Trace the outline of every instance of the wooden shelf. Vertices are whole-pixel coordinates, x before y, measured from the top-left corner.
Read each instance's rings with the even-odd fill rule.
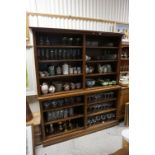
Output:
[[[57,110],[65,109],[73,107],[83,106],[85,104],[83,103],[77,103],[69,105],[53,108],[47,109],[48,110],[43,110],[43,112],[45,112]]]
[[[111,112],[112,110],[116,111],[116,108],[106,110],[103,110],[88,114],[88,106],[98,103],[105,102],[109,102],[109,103],[114,101],[114,107],[118,107],[117,106],[119,99],[119,91],[122,86],[116,85],[100,86],[96,84],[96,86],[90,88],[86,88],[86,81],[88,77],[95,78],[99,78],[103,76],[109,77],[105,75],[115,76],[116,83],[119,84],[119,75],[121,62],[120,58],[121,54],[121,47],[120,45],[123,34],[119,33],[112,33],[89,31],[76,30],[72,30],[44,28],[36,28],[32,28],[33,33],[35,64],[36,75],[37,81],[37,86],[38,98],[40,105],[41,117],[42,123],[41,121],[43,141],[43,145],[56,144],[54,143],[60,142],[76,137],[97,131],[117,124],[119,122],[116,120],[110,121],[99,124],[89,128],[87,125],[87,117],[101,114],[107,112]],[[40,66],[43,69],[47,70],[48,65],[60,65],[64,63],[68,63],[66,64],[73,66],[79,66],[83,68],[81,74],[63,75],[57,75],[45,77],[39,77]],[[40,86],[44,82],[50,82],[49,79],[53,82],[60,80],[65,82],[77,82],[80,78],[81,85],[81,89],[76,89],[67,91],[63,91],[52,93],[50,93],[43,95]],[[47,55],[45,48],[46,49],[71,49],[80,50],[81,54],[81,57],[68,57],[69,59],[50,60],[45,57],[43,59],[45,60],[39,60],[38,53],[38,49],[43,49],[41,55]],[[83,123],[83,127],[74,129],[70,131],[60,133],[56,133],[52,135],[47,135],[45,129],[46,126],[53,123],[63,122],[69,120],[73,120],[76,119],[80,125],[82,120]],[[55,120],[47,122],[44,116],[45,112],[62,109],[66,109],[69,108],[82,109],[79,115],[75,110],[75,115],[70,117]],[[47,101],[58,99],[64,99],[68,97],[74,97],[79,96],[83,98],[82,103],[64,105],[64,106],[53,108],[43,109],[42,102]],[[96,67],[97,62],[103,64],[110,63],[112,66],[115,65],[115,69],[114,72],[107,73],[103,74],[98,73],[86,74],[85,70],[86,68],[86,64],[92,65]],[[89,104],[87,102],[87,96],[93,94],[101,93],[103,92],[107,92],[112,90],[116,94],[115,98],[104,100],[97,101]],[[73,46],[77,44],[67,45],[63,45],[58,41],[65,36],[73,37],[80,37],[82,41],[80,46]],[[102,59],[102,54],[103,56],[104,49],[113,52],[117,53],[117,58],[113,60],[110,53],[107,56],[107,58],[111,58],[110,60],[95,60],[86,61],[87,52],[89,52],[89,56],[93,58],[98,58],[95,56],[99,56],[99,59]],[[45,45],[47,44],[42,45],[36,44],[40,37],[49,37],[53,40],[54,38],[56,45]],[[103,44],[100,46],[94,46],[87,44],[87,41],[101,42],[103,39],[109,43],[109,38],[114,46],[110,46],[110,44]]]
[[[106,121],[100,122],[102,123],[97,123],[88,127],[89,130],[101,127],[104,125],[110,124],[116,122],[115,118],[114,120]]]
[[[91,49],[118,49],[118,47],[114,47],[106,46],[86,46],[86,48]]]
[[[53,123],[63,122],[69,120],[78,119],[76,118],[81,118],[85,115],[81,114],[78,114],[80,115],[76,115],[74,116],[68,117],[61,119],[50,121],[45,123],[45,125],[47,125]]]
[[[111,98],[113,99],[105,99],[93,102],[91,102],[89,103],[88,101],[88,106],[101,103],[109,102],[116,101],[116,98]]]
[[[129,73],[129,71],[120,71],[120,73],[124,74]]]
[[[82,59],[62,59],[60,60],[39,60],[39,63],[53,63],[66,62],[82,62]]]
[[[50,135],[47,135],[46,138],[50,138],[62,135],[71,133],[77,131],[84,129],[84,127],[80,127],[76,128],[69,130],[65,132],[66,131],[58,133],[54,133]]]
[[[116,75],[118,73],[114,72],[109,72],[111,73],[100,73],[88,74],[85,76],[89,77],[98,76],[111,75]]]
[[[86,61],[86,63],[95,63],[108,62],[117,62],[119,60],[116,59],[114,60],[94,60]]]
[[[49,100],[54,99],[67,97],[74,96],[78,96],[87,94],[100,92],[103,91],[116,90],[121,88],[122,87],[118,85],[114,85],[112,86],[98,86],[90,88],[77,89],[68,91],[64,91],[51,94],[42,95],[38,96],[38,100],[41,101]]]
[[[82,48],[84,46],[74,46],[60,45],[39,45],[35,47],[40,48]]]
[[[46,146],[60,142],[70,139],[74,138],[88,134],[101,130],[105,129],[106,128],[114,126],[118,124],[118,120],[110,120],[112,121],[101,122],[103,123],[93,125],[93,126],[88,127],[84,129],[78,130],[74,132],[67,133],[62,135],[62,134],[58,136],[53,137],[49,138],[51,137],[48,137],[43,140],[43,146]]]
[[[40,79],[46,79],[59,78],[69,77],[73,77],[82,76],[84,74],[70,74],[68,75],[58,75],[45,77],[40,77]]]
[[[129,61],[129,58],[121,58],[121,61]]]
[[[116,108],[110,108],[112,109],[102,110],[96,112],[92,112],[88,114],[88,118],[89,117],[102,114],[105,113],[116,111]]]

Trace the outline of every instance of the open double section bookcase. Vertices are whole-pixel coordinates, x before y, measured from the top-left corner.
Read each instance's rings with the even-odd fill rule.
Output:
[[[73,138],[97,131],[118,124],[117,112],[117,108],[119,100],[119,94],[120,86],[118,86],[120,70],[120,55],[122,34],[118,33],[88,31],[70,30],[46,28],[32,28],[33,33],[35,61],[37,84],[38,96],[41,112],[41,122],[43,138],[43,144],[44,146],[67,140]]]

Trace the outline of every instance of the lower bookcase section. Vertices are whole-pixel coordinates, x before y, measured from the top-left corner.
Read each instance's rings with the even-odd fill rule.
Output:
[[[108,128],[114,126],[118,124],[118,120],[112,120],[110,121],[109,121],[98,124],[85,128],[81,128],[75,129],[69,132],[64,133],[63,135],[61,134],[62,135],[51,136],[47,136],[43,141],[43,146],[47,146],[61,142],[72,139],[78,137],[82,136],[98,131],[102,130],[106,128]]]
[[[41,100],[40,102],[41,114],[41,121],[43,136],[43,145],[45,146],[53,144],[81,136],[113,126],[117,124],[118,123],[117,118],[117,107],[119,99],[119,87],[118,87],[114,89],[108,89],[97,91],[96,90],[92,91],[83,91],[83,94],[78,94],[70,96],[63,96],[46,100]]]

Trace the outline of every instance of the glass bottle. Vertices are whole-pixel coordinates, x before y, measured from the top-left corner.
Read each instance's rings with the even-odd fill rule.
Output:
[[[49,54],[50,52],[50,59],[53,60],[54,60],[54,50],[50,50]]]
[[[53,124],[50,124],[50,133],[53,133],[54,131],[54,129]]]

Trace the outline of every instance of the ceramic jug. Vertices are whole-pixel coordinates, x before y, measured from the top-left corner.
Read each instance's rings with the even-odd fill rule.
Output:
[[[48,84],[47,83],[43,83],[41,86],[41,91],[43,94],[47,94],[48,92]]]

